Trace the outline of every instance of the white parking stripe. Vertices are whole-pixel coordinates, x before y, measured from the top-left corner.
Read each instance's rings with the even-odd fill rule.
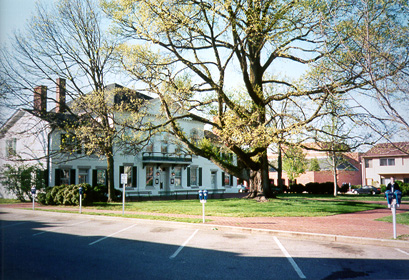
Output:
[[[48,231],[44,231],[34,234],[33,235],[33,236],[37,236],[48,232],[53,232],[59,229],[69,226],[73,226],[87,222],[88,221],[84,221],[76,223],[61,227],[57,227],[52,229]]]
[[[127,230],[137,225],[135,224],[126,228],[116,232],[110,235],[99,239],[91,243],[89,243],[90,246],[95,244],[106,239],[115,235],[122,232]]]
[[[294,269],[297,273],[300,278],[305,279],[306,277],[296,263],[288,252],[275,235],[274,237],[273,237],[276,243],[288,260],[293,267]]]
[[[200,229],[196,229],[196,230],[182,245],[176,250],[174,254],[169,257],[170,259],[174,259],[181,251],[188,243],[196,234],[199,230]]]
[[[395,249],[400,252],[409,256],[409,253],[400,249],[396,248]]]

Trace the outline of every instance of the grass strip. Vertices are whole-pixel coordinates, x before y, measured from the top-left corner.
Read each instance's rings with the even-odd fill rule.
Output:
[[[14,204],[21,203],[21,201],[16,199],[8,199],[0,198],[0,204]]]
[[[92,212],[84,212],[82,213],[87,215],[104,216],[120,217],[129,218],[144,219],[151,220],[172,221],[176,222],[197,223],[202,223],[204,219],[194,218],[176,217],[162,216],[154,215],[132,214],[127,214],[123,215],[118,213],[114,213]],[[77,209],[76,211],[72,210],[48,209],[39,209],[39,208],[35,210],[38,211],[53,212],[64,213],[79,214]],[[210,222],[213,220],[207,219],[205,219],[206,222]],[[26,208],[26,210],[31,210],[31,208]]]
[[[404,212],[406,213],[401,213],[396,215],[396,223],[405,225],[409,225],[409,212]],[[388,216],[376,219],[376,221],[381,221],[393,223],[393,218],[391,214],[390,216]]]

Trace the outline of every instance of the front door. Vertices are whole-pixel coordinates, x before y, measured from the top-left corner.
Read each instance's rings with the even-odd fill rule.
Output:
[[[160,176],[160,188],[161,190],[168,191],[169,189],[169,170],[167,169],[163,169]]]
[[[211,171],[211,188],[213,189],[217,189],[217,171]]]

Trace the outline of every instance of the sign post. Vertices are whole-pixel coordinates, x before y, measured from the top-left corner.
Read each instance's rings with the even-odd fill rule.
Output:
[[[34,212],[35,209],[35,203],[36,189],[34,185],[31,189],[32,197],[32,204],[33,202],[32,208]]]
[[[125,187],[127,183],[127,174],[125,173],[123,174],[121,174],[121,183],[123,186],[122,198],[123,200],[122,214],[124,215],[125,205]]]

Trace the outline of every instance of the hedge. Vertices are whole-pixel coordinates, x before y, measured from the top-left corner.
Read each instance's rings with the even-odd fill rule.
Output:
[[[80,184],[78,185],[64,185],[51,187],[47,188],[45,192],[38,194],[38,200],[41,204],[48,205],[79,205],[79,187],[82,187],[84,189],[83,202],[82,200],[83,205],[89,205],[94,202],[105,201],[107,200],[107,188],[104,186],[97,186],[93,187],[88,184]]]

